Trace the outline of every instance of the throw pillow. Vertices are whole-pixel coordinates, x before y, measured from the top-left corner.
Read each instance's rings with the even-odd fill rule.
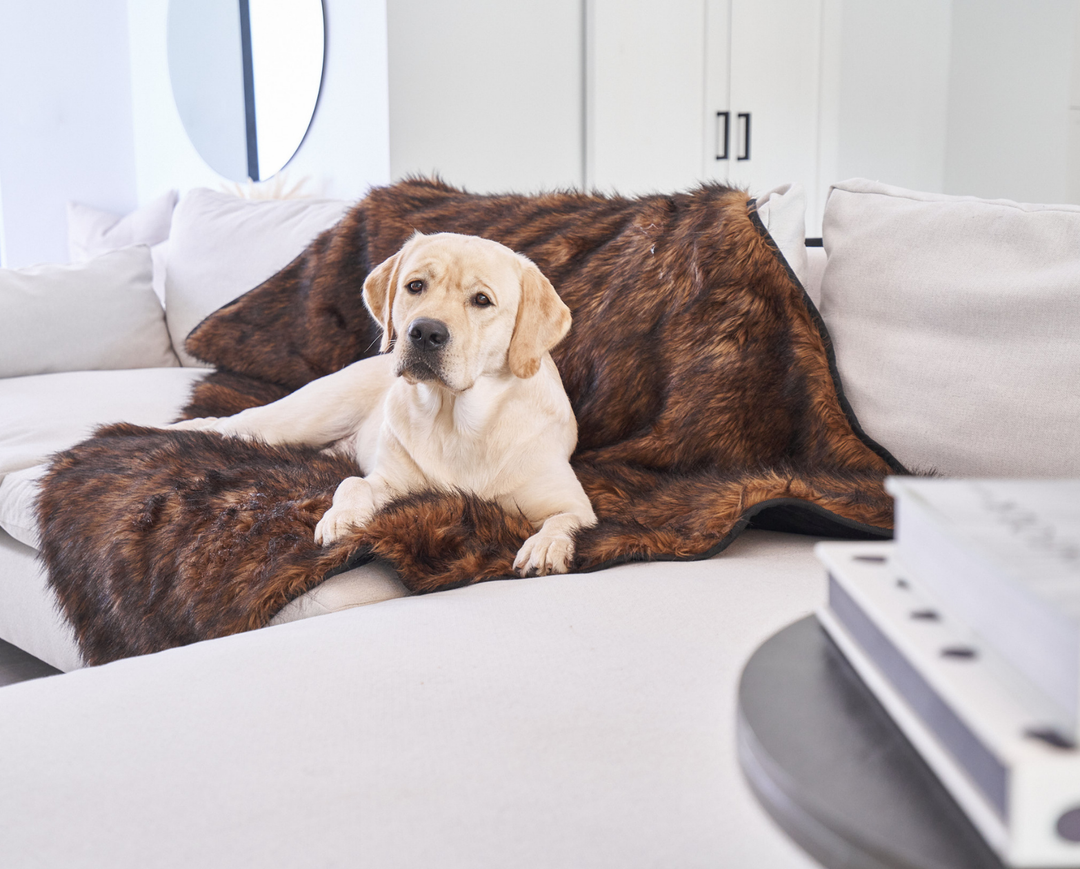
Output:
[[[175,346],[182,349],[187,334],[208,315],[278,272],[298,256],[319,233],[338,222],[348,206],[348,202],[325,200],[248,200],[206,189],[195,189],[186,194],[177,207],[170,239],[165,293],[167,324]],[[178,348],[181,364],[192,367],[200,364],[188,352]]]
[[[75,202],[69,202],[67,210],[69,253],[72,262],[84,262],[107,252],[138,244],[153,246],[166,240],[169,236],[173,211],[177,202],[178,194],[176,190],[171,190],[126,216],[118,215]]]
[[[176,190],[171,190],[124,217],[79,203],[69,202],[67,211],[69,254],[72,263],[84,262],[105,253],[138,244],[151,245],[153,259],[153,288],[160,302],[164,302],[165,262],[165,250],[172,218],[178,195]]]
[[[1068,476],[1080,472],[1080,207],[1018,204],[1014,202],[914,192],[858,178],[834,186],[827,202],[823,232],[828,258],[821,289],[821,312],[833,339],[839,373],[850,404],[867,433],[909,467],[954,476]]]
[[[15,377],[64,371],[166,367],[179,365],[165,325],[164,313],[152,289],[151,253],[148,247],[140,245],[102,255],[86,263],[71,265],[42,265],[16,270],[0,270],[0,377]]]

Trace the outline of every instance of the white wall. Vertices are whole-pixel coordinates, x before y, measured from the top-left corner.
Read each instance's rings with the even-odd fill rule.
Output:
[[[386,23],[386,0],[324,0],[327,36],[325,71],[318,106],[304,142],[284,172],[290,184],[309,176],[306,191],[330,198],[359,199],[373,185],[387,183],[390,177],[389,123]],[[217,188],[230,184],[204,162],[186,135],[172,97],[166,51],[168,0],[128,0],[131,42],[136,178],[139,202],[145,202],[174,187],[183,191],[198,186]]]
[[[40,262],[67,262],[66,203],[71,199],[123,214],[136,206],[131,86],[128,58],[127,5],[124,0],[0,0],[0,210],[0,260],[4,267],[16,268]]]
[[[830,44],[839,54],[839,67],[830,86],[838,88],[838,96],[831,108],[836,114],[829,120],[839,128],[831,132],[835,165],[824,165],[824,186],[850,177],[867,177],[918,190],[941,192],[944,184],[952,1],[946,0],[843,0],[837,25],[842,29],[838,42]]]
[[[953,0],[953,45],[950,74],[948,140],[945,192],[949,193],[1047,203],[1062,202],[1068,198],[1067,171],[1068,118],[1077,0]]]

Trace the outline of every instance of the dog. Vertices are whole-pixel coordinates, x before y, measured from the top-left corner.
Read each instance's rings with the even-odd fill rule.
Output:
[[[507,511],[522,513],[537,531],[519,549],[513,567],[523,576],[567,572],[573,558],[573,532],[596,524],[595,513],[569,462],[577,441],[576,419],[550,351],[569,331],[572,314],[535,263],[494,241],[453,233],[415,234],[398,252],[375,268],[363,283],[363,300],[382,330],[380,353],[316,380],[280,400],[224,418],[204,418],[175,423],[171,428],[206,430],[278,444],[329,446],[352,453],[363,476],[345,478],[315,530],[315,543],[329,544],[367,523],[378,510],[396,498],[425,489],[468,492],[497,502]]]

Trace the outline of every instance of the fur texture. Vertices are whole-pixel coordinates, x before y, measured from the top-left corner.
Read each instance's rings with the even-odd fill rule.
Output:
[[[575,316],[571,334],[553,352],[578,419],[579,441],[573,464],[599,518],[598,526],[578,534],[575,570],[587,570],[627,560],[706,557],[722,549],[750,521],[818,533],[888,536],[892,503],[881,484],[885,473],[904,471],[888,453],[863,435],[841,396],[824,328],[741,192],[710,185],[686,194],[626,199],[569,193],[534,196],[474,196],[433,181],[414,180],[374,191],[279,274],[203,321],[189,337],[186,349],[220,369],[197,386],[184,416],[225,415],[266,402],[378,350],[379,332],[363,306],[359,290],[369,269],[396,251],[415,229],[484,235],[526,255],[548,276]],[[166,432],[117,425],[57,458],[43,488],[40,506],[46,562],[54,585],[91,664],[264,625],[283,604],[322,581],[328,571],[378,555],[394,563],[412,591],[425,592],[510,575],[514,554],[531,530],[522,518],[455,493],[419,493],[382,511],[368,527],[326,550],[313,546],[312,531],[340,479],[357,472],[346,460],[302,449],[271,448],[197,432]]]

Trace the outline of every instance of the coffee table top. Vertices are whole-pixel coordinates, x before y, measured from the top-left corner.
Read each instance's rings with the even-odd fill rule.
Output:
[[[761,805],[798,844],[827,867],[903,867],[907,869],[1002,869],[1000,862],[812,615],[774,635],[755,652],[743,671],[739,688],[738,753],[741,767]]]

